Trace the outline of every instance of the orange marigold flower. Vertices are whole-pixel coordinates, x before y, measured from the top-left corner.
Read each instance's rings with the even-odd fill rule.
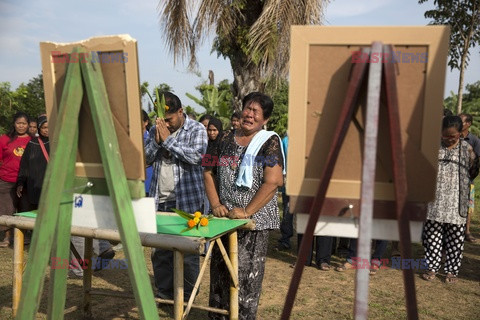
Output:
[[[197,223],[194,223],[196,222],[192,219],[193,220],[189,220],[187,223],[187,224],[189,228],[193,228]]]
[[[202,215],[203,214],[199,211],[197,211],[194,213],[194,217],[196,218],[200,218]]]
[[[165,110],[168,111],[170,107],[167,105],[165,105]]]
[[[202,219],[201,217],[200,224],[202,226],[207,226],[209,222],[209,220],[207,218],[203,217]]]

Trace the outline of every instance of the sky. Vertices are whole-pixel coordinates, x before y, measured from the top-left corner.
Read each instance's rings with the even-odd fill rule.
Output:
[[[208,70],[213,70],[216,83],[224,79],[232,81],[233,77],[229,61],[211,52],[212,37],[204,42],[199,51],[199,74],[188,72],[186,64],[178,63],[174,65],[173,56],[169,54],[160,30],[157,6],[159,1],[147,0],[101,1],[15,0],[0,0],[0,77],[0,82],[10,82],[13,89],[41,73],[41,67],[39,45],[40,41],[65,42],[75,42],[95,36],[121,34],[129,34],[137,40],[140,81],[148,81],[151,87],[166,82],[180,98],[183,104],[195,107],[199,111],[203,110],[185,95],[186,92],[199,96],[196,86],[207,80]],[[425,25],[429,22],[423,16],[425,11],[433,7],[430,3],[419,5],[417,0],[333,0],[327,7],[325,14],[325,25],[337,26],[346,25],[366,26],[371,25],[386,26],[404,25],[420,26]],[[471,61],[465,75],[465,85],[480,80],[480,56],[478,47],[471,50]],[[458,80],[458,71],[447,69],[445,96],[451,91],[457,92]]]

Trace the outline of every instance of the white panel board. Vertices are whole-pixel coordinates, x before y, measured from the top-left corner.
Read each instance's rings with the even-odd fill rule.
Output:
[[[111,198],[107,196],[82,194],[74,194],[73,198],[74,202],[72,217],[72,225],[76,226],[118,230],[112,204]],[[150,197],[132,200],[133,209],[138,231],[148,233],[157,233],[156,222],[156,213],[155,209],[154,198]]]
[[[349,218],[330,216],[320,216],[315,227],[314,235],[321,236],[330,236],[352,238],[358,238],[358,220]],[[372,224],[372,239],[399,241],[398,226],[396,220],[380,219],[373,219]],[[422,235],[423,222],[415,221],[410,221],[411,242],[421,242],[421,233]],[[304,234],[308,221],[309,215],[305,214],[296,214],[296,227],[297,233]]]

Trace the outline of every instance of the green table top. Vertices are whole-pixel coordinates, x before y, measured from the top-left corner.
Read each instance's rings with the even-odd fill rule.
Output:
[[[157,233],[165,234],[189,236],[194,237],[200,237],[211,238],[223,233],[227,232],[247,223],[250,220],[238,219],[212,218],[207,226],[199,226],[198,229],[196,227],[184,232],[181,231],[187,228],[187,220],[179,216],[169,215],[157,215]]]
[[[178,235],[194,237],[200,237],[211,238],[239,227],[247,223],[250,220],[242,219],[238,219],[212,218],[206,227],[199,226],[198,230],[196,227],[184,232],[181,231],[187,228],[187,220],[177,215],[167,215],[157,214],[156,218],[157,228],[157,233],[163,234]],[[18,216],[33,218],[37,217],[37,211],[32,211],[30,212],[23,212],[15,214]]]
[[[13,215],[19,216],[31,218],[36,218],[37,216],[37,211],[30,211],[28,212],[24,212],[16,213]]]

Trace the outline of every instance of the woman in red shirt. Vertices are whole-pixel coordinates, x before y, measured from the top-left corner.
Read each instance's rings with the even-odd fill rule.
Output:
[[[31,138],[28,134],[28,116],[22,112],[17,112],[14,116],[13,121],[13,125],[11,129],[7,134],[0,136],[0,215],[12,215],[16,212],[18,205],[18,198],[16,195],[16,183],[20,165],[20,160],[27,145]],[[0,247],[9,247],[13,235],[10,228],[5,233],[5,239],[0,243]]]

